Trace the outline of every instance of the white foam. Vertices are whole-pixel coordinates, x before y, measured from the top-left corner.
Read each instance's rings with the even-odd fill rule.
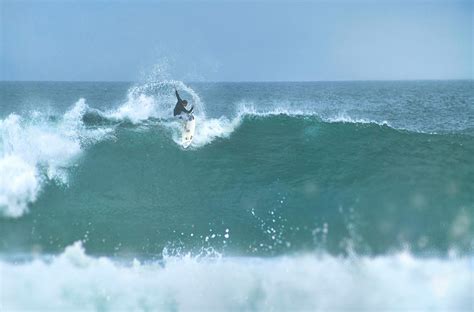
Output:
[[[195,135],[191,146],[196,148],[201,147],[210,143],[218,138],[225,138],[229,137],[240,124],[241,124],[242,120],[239,116],[233,119],[229,119],[225,117],[217,118],[206,118],[200,119],[198,116],[196,119],[196,126]],[[178,144],[180,142],[175,140]]]
[[[0,121],[0,213],[8,217],[18,217],[24,214],[28,208],[28,204],[35,201],[43,185],[49,180],[54,180],[63,184],[67,183],[67,168],[73,159],[81,153],[81,139],[97,140],[107,132],[102,129],[87,131],[82,124],[82,117],[87,108],[84,98],[80,100],[57,122],[51,122],[38,113],[34,113],[27,119],[16,114],[12,114]]]
[[[389,125],[388,121],[384,120],[380,121],[375,119],[354,117],[350,115],[350,113],[345,110],[342,111],[330,109],[325,105],[312,104],[310,105],[291,105],[290,103],[280,102],[272,103],[269,105],[262,107],[260,106],[256,107],[255,103],[247,101],[242,101],[237,105],[238,109],[237,108],[238,115],[244,116],[245,115],[265,117],[283,115],[293,117],[316,117],[326,122],[360,123],[370,123],[382,125]]]
[[[2,211],[4,215],[12,217],[20,217],[25,211],[28,203],[35,200],[39,190],[39,180],[38,173],[35,167],[29,164],[19,157],[12,155],[7,155],[7,156],[0,158],[0,211]]]
[[[380,121],[371,119],[351,117],[346,111],[338,112],[337,113],[319,112],[313,108],[314,109],[297,109],[293,108],[288,105],[276,105],[266,110],[258,109],[251,103],[242,102],[239,107],[238,112],[238,116],[258,116],[263,117],[283,115],[293,117],[316,117],[326,122],[335,123],[351,123],[372,124],[392,126],[386,120]]]
[[[381,126],[383,125],[392,127],[391,126],[386,120],[380,121],[373,120],[361,118],[353,118],[346,113],[348,112],[340,112],[334,116],[325,118],[324,120],[328,122],[332,122],[351,123],[372,124],[376,124]]]
[[[256,108],[254,103],[250,102],[239,102],[237,110],[237,116],[242,117],[247,116],[251,116],[266,117],[273,116],[284,115],[292,117],[303,116],[318,116],[317,114],[311,111],[299,109],[292,108],[288,105],[284,105],[283,103],[274,104],[270,107],[265,109],[260,109]]]
[[[131,310],[224,311],[235,310],[286,311],[303,310],[314,311],[355,310],[359,311],[400,310],[432,311],[437,310],[468,310],[472,307],[473,271],[468,259],[419,259],[405,253],[374,258],[364,257],[354,259],[338,258],[330,256],[300,255],[272,258],[214,258],[170,257],[165,259],[164,264],[155,262],[142,264],[136,260],[127,265],[105,257],[95,258],[86,255],[80,243],[76,243],[51,261],[39,260],[16,264],[4,261],[0,262],[1,287],[0,308],[7,310]]]

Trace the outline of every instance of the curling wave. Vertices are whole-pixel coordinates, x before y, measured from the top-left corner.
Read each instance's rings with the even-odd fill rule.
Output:
[[[67,184],[68,180],[67,169],[81,153],[84,145],[101,140],[109,131],[105,129],[90,130],[85,128],[82,121],[82,117],[87,108],[84,99],[80,99],[71,110],[67,111],[59,120],[51,122],[47,117],[35,111],[27,118],[15,114],[11,114],[0,122],[0,182],[0,212],[4,215],[10,217],[17,217],[23,215],[28,210],[28,204],[34,202],[46,182],[53,180],[61,184]]]

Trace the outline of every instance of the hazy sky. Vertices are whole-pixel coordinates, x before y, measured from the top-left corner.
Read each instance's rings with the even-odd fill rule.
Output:
[[[354,0],[338,1],[195,1],[83,1],[22,1],[0,0],[0,80],[136,80],[151,72],[160,70],[175,79],[224,81],[274,81],[381,79],[445,79],[474,78],[473,1],[442,0],[422,1],[397,0],[361,1]]]

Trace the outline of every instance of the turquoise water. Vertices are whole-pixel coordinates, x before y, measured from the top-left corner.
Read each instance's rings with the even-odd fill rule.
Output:
[[[0,82],[0,245],[3,298],[5,308],[52,308],[106,310],[121,307],[142,310],[239,310],[416,309],[466,309],[472,305],[472,254],[474,231],[474,95],[473,81],[327,82],[301,83],[183,83],[176,80],[144,83],[108,83]],[[181,125],[170,117],[175,101],[172,88],[176,87],[196,108],[196,135],[190,149],[184,150],[179,145]],[[42,278],[57,274],[51,285],[40,291]],[[21,300],[31,287],[39,292],[29,301]],[[136,288],[127,296],[122,293],[125,284]],[[327,293],[347,292],[345,300]],[[202,289],[193,294],[193,286]]]

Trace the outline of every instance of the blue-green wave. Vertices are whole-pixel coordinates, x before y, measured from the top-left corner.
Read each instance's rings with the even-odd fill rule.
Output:
[[[83,153],[68,170],[68,185],[49,182],[36,201],[30,205],[30,213],[19,219],[0,219],[0,233],[4,250],[40,247],[47,251],[56,252],[74,241],[83,239],[90,252],[100,254],[127,254],[158,255],[166,246],[191,251],[209,247],[222,252],[239,255],[270,255],[307,250],[321,250],[335,254],[359,253],[364,254],[380,254],[407,248],[421,254],[444,254],[452,250],[468,254],[474,231],[471,224],[474,200],[473,167],[474,137],[463,134],[429,134],[398,130],[382,124],[354,122],[327,122],[316,116],[290,116],[285,114],[264,116],[244,115],[229,135],[218,137],[206,145],[185,151],[173,141],[174,129],[166,122],[154,118],[140,123],[117,122],[95,114],[85,114],[84,121],[89,130],[106,125],[115,127],[113,136],[85,146]]]

